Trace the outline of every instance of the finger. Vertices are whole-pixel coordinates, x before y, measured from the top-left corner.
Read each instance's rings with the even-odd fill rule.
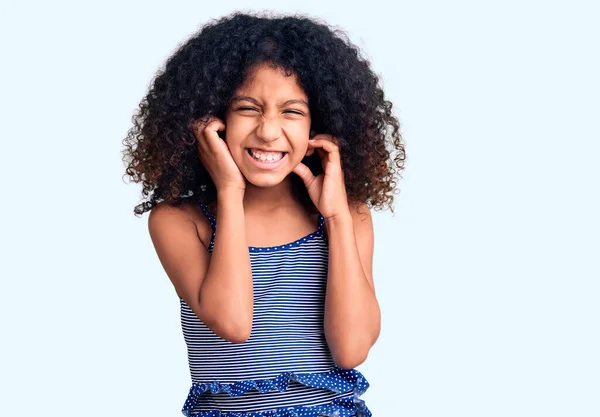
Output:
[[[309,146],[316,148],[317,152],[321,158],[328,157],[330,161],[341,165],[341,159],[338,146],[330,141],[328,140],[318,139],[313,141],[309,141]]]
[[[214,153],[216,149],[221,149],[226,146],[216,131],[222,131],[226,129],[225,124],[219,119],[214,116],[212,116],[207,119],[204,119],[197,123],[198,128],[196,136],[200,148],[204,151],[210,150]]]
[[[337,152],[339,152],[339,146],[329,140],[323,139],[311,139],[308,143],[310,147],[317,148],[321,148],[325,150],[330,153]]]
[[[214,136],[218,136],[217,131],[223,131],[226,127],[222,120],[221,120],[215,116],[207,116],[209,117],[204,117],[195,122],[194,126],[195,128],[195,133],[198,140],[203,136],[209,138],[213,138]]]
[[[312,173],[310,169],[304,164],[303,163],[299,163],[293,170],[293,172],[297,174],[302,180],[307,188],[308,187],[309,187],[315,179],[316,178]]]
[[[311,139],[315,140],[320,140],[322,139],[327,140],[333,143],[338,144],[338,141],[336,137],[331,134],[321,133],[320,134],[314,135]]]
[[[226,128],[225,124],[219,119],[215,117],[205,126],[204,131],[207,132],[215,132],[215,136],[217,131],[224,131]]]
[[[193,123],[193,130],[196,135],[196,136],[200,136],[202,133],[207,124],[212,120],[212,117],[208,116],[204,116],[199,119],[195,120]]]

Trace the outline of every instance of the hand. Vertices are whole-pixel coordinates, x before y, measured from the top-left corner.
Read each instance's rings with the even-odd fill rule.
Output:
[[[197,121],[194,125],[194,133],[198,143],[198,152],[200,160],[214,182],[218,192],[226,188],[232,188],[245,190],[246,182],[233,158],[225,141],[218,136],[217,131],[224,131],[226,128],[225,124],[218,118],[211,115],[208,122]]]
[[[307,166],[301,163],[292,170],[303,180],[312,201],[325,219],[329,219],[335,216],[348,213],[349,209],[344,179],[339,150],[336,139],[332,135],[324,134],[318,134],[309,141],[307,155],[312,154],[316,150],[321,160],[324,172],[315,177]]]

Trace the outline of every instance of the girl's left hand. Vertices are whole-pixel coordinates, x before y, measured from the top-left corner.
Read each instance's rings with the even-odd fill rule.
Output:
[[[326,134],[319,134],[309,140],[307,155],[310,155],[315,149],[320,157],[324,172],[315,177],[307,166],[301,163],[292,170],[303,180],[312,201],[325,219],[331,218],[338,215],[347,213],[349,209],[339,149],[335,139],[332,135]]]

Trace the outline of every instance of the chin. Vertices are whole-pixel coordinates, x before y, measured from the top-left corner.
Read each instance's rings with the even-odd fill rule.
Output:
[[[247,182],[257,187],[264,188],[269,188],[274,187],[279,185],[283,182],[286,177],[281,177],[280,175],[276,175],[270,174],[272,175],[257,175],[245,176]]]

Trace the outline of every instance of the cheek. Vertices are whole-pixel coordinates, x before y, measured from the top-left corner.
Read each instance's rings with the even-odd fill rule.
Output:
[[[226,125],[226,128],[224,134],[225,141],[227,144],[231,152],[234,152],[236,148],[242,145],[241,144],[242,139],[244,136],[236,126],[237,125]]]
[[[228,148],[229,152],[234,160],[237,166],[243,161],[244,155],[245,150],[239,142],[239,140],[236,140],[236,135],[230,133],[226,138],[225,142]]]
[[[307,155],[308,145],[304,146],[298,147],[294,153],[293,161],[292,161],[294,165],[296,165],[301,162],[310,155]]]
[[[308,141],[304,141],[301,146],[302,154],[305,156],[307,156],[307,153],[311,153],[313,150],[309,148]]]
[[[225,132],[228,141],[232,143],[236,142],[236,138],[239,138],[243,136],[244,127],[239,118],[232,116],[228,116],[224,122],[226,127]]]

